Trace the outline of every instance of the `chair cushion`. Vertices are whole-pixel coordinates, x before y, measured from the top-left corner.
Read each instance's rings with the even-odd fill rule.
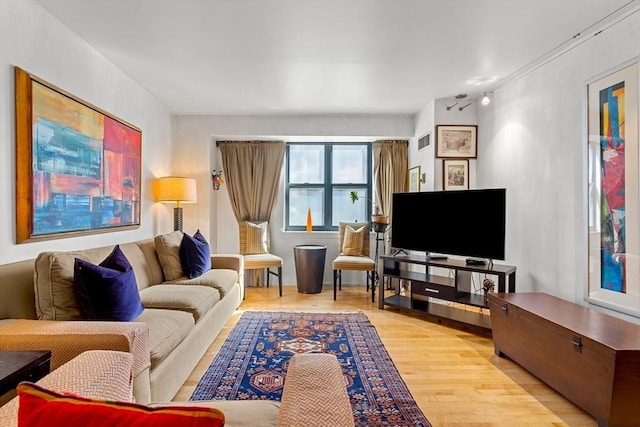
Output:
[[[123,402],[100,399],[94,399],[66,393],[59,393],[29,382],[24,382],[18,386],[19,405],[18,414],[18,425],[33,427],[56,427],[79,426],[83,425],[95,427],[162,427],[166,426],[221,427],[225,425],[225,418],[223,413],[216,409],[208,407],[162,406],[149,406],[128,402]]]
[[[140,292],[140,296],[143,307],[148,308],[178,310],[184,311],[192,314],[196,322],[212,307],[220,300],[220,293],[217,289],[206,286],[176,285],[160,284],[146,288]]]
[[[174,280],[183,276],[182,264],[180,257],[180,247],[183,237],[183,233],[180,231],[173,231],[173,232],[155,236],[154,240],[158,257],[164,273],[165,280]]]
[[[282,258],[272,254],[262,254],[258,255],[244,255],[244,266],[245,270],[280,267],[284,264]]]
[[[140,315],[144,308],[141,303],[134,272],[131,265],[117,244],[110,255],[98,265],[76,258],[75,263],[73,284],[77,299],[85,318],[89,320],[130,321]]]
[[[180,244],[179,252],[183,274],[190,278],[194,278],[199,276],[211,269],[211,255],[209,245],[205,238],[198,229],[192,237],[185,233]]]
[[[185,311],[161,309],[145,309],[141,315],[134,320],[137,322],[142,322],[146,324],[149,330],[149,337],[150,359],[152,369],[172,351],[189,333],[195,324],[195,320],[192,314]]]
[[[352,226],[347,225],[345,229],[345,233],[344,238],[342,249],[340,255],[351,256],[359,256],[363,255],[363,244],[366,227],[361,227],[356,230]]]
[[[267,239],[268,235],[267,230],[268,226],[268,222],[259,222],[245,221],[246,231],[246,248],[240,253],[247,254],[266,254],[269,252]]]
[[[167,283],[184,286],[190,286],[194,285],[201,286],[212,287],[219,291],[222,297],[228,294],[233,286],[235,286],[238,281],[238,272],[230,269],[213,269],[196,278],[192,279],[183,278],[173,281]]]
[[[371,271],[375,270],[375,262],[370,258],[362,256],[338,256],[332,263],[332,270],[352,270]]]

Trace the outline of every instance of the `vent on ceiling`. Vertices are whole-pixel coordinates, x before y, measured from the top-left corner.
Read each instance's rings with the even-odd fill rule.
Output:
[[[419,150],[429,146],[430,144],[430,133],[428,133],[422,137],[421,136],[418,140],[418,148]]]

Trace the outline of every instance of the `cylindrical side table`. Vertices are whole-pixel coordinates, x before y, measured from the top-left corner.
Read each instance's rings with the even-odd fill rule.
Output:
[[[320,293],[322,290],[322,286],[326,253],[327,247],[322,245],[298,245],[293,248],[298,292],[307,294],[314,293]]]

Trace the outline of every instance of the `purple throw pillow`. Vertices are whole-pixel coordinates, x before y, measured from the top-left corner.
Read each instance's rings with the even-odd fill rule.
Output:
[[[184,274],[190,278],[194,278],[198,277],[211,269],[211,257],[209,245],[203,235],[197,230],[193,237],[192,237],[185,233],[181,242],[179,253],[182,267]]]
[[[144,309],[140,299],[134,272],[131,265],[117,244],[110,255],[98,265],[76,258],[74,265],[74,275],[73,284],[77,299],[84,316],[89,320],[122,321],[131,321],[140,315]]]

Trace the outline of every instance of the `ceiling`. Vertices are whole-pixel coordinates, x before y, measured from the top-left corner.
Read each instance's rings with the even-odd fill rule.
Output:
[[[638,5],[638,0],[35,0],[43,7],[161,101],[174,114],[276,115],[285,114],[415,114],[432,100],[466,93],[472,96],[493,89],[533,62],[568,45],[574,36],[588,37],[605,22]]]

